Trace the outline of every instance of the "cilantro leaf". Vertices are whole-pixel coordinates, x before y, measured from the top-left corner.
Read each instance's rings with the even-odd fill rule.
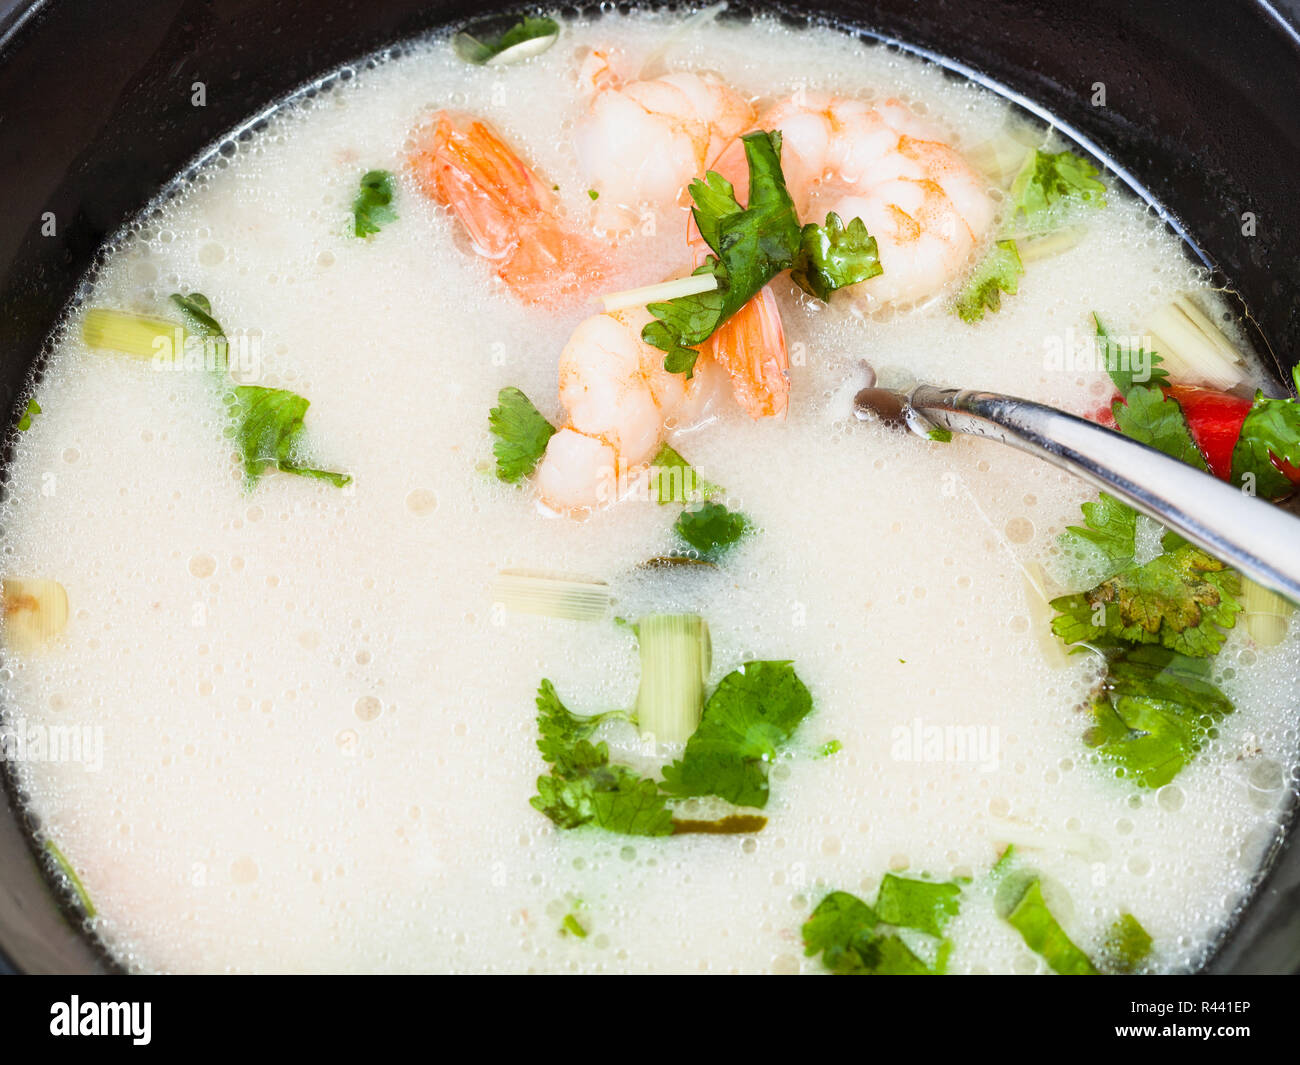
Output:
[[[1215,723],[1233,711],[1233,705],[1210,680],[1210,662],[1153,646],[1141,646],[1125,651],[1112,650],[1107,676],[1092,708],[1093,726],[1085,736],[1085,743],[1106,760],[1116,765],[1120,774],[1142,787],[1159,788],[1173,779],[1210,738]]]
[[[656,320],[643,327],[642,340],[666,353],[665,369],[691,377],[698,353],[696,349],[778,274],[794,265],[802,234],[780,164],[780,133],[757,131],[742,137],[749,171],[749,203],[741,209],[730,184],[711,170],[704,179],[692,182],[690,192],[695,204],[692,212],[701,235],[714,253],[695,273],[712,273],[719,283],[714,291],[647,305]]]
[[[230,431],[239,449],[245,473],[245,486],[251,488],[268,469],[329,482],[338,488],[351,483],[351,475],[302,466],[293,459],[301,444],[305,414],[311,402],[291,391],[244,384],[229,390],[225,396],[232,423]],[[214,317],[209,299],[199,291],[187,294],[173,293],[170,298],[180,309],[191,331],[223,344],[226,339],[225,330]],[[224,351],[217,365],[224,373],[225,361]]]
[[[598,726],[606,720],[626,717],[622,712],[616,711],[585,717],[579,717],[569,712],[560,700],[551,681],[545,678],[539,687],[536,702],[538,713],[539,738],[537,745],[545,761],[564,773],[597,765],[602,761],[597,748],[587,742]]]
[[[1103,945],[1104,967],[1114,974],[1132,974],[1151,952],[1152,938],[1132,914],[1123,913],[1110,930]]]
[[[1097,501],[1081,504],[1086,527],[1068,526],[1059,539],[1060,545],[1066,553],[1077,560],[1098,560],[1100,573],[1106,578],[1135,565],[1137,523],[1138,513],[1131,507],[1106,493],[1101,493]]]
[[[1053,599],[1050,605],[1058,612],[1051,629],[1068,644],[1106,637],[1137,643],[1155,643],[1193,657],[1205,657],[1217,653],[1226,637],[1222,629],[1231,628],[1240,609],[1235,597],[1240,593],[1240,579],[1225,564],[1170,533],[1162,540],[1165,552],[1143,565],[1119,572],[1088,591]]]
[[[172,293],[170,298],[180,309],[188,327],[193,332],[205,337],[220,338],[225,336],[224,329],[213,316],[210,302],[206,296],[198,291],[186,295]]]
[[[716,486],[700,477],[694,467],[678,452],[668,444],[663,444],[650,463],[652,480],[651,494],[659,504],[691,502],[701,498],[706,499],[719,490]]]
[[[1033,234],[1057,227],[1061,221],[1060,215],[1075,206],[1105,207],[1106,186],[1096,178],[1100,171],[1092,162],[1070,151],[1053,153],[1036,150],[1026,160],[1011,187],[1011,209],[1005,226],[1019,225],[1022,218],[1025,231]]]
[[[1162,367],[1161,357],[1156,352],[1148,352],[1140,347],[1135,351],[1112,338],[1099,316],[1093,312],[1099,354],[1116,388],[1123,397],[1136,385],[1164,385],[1168,380],[1168,374]]]
[[[749,520],[742,513],[729,511],[723,504],[706,502],[692,510],[683,511],[675,523],[674,527],[681,539],[706,559],[714,559],[740,540],[751,527]]]
[[[955,883],[930,881],[899,877],[891,873],[883,878],[878,894],[875,909],[880,921],[893,926],[912,928],[940,938],[950,918],[957,915],[960,905],[961,888]]]
[[[1018,291],[1019,278],[1024,274],[1024,267],[1015,241],[1010,239],[998,241],[979,263],[957,297],[954,308],[962,320],[971,323],[981,320],[987,310],[1000,310],[1002,293],[1013,295]]]
[[[498,405],[489,412],[489,429],[495,440],[493,446],[498,479],[508,483],[515,483],[531,474],[545,452],[549,440],[556,430],[542,415],[522,391],[512,386],[501,389],[498,395]]]
[[[349,484],[352,478],[346,474],[307,467],[297,464],[293,458],[304,428],[304,416],[310,404],[307,399],[290,391],[259,386],[237,386],[228,394],[234,426],[234,435],[242,457],[247,484],[252,485],[269,468],[300,476],[328,481],[338,488]]]
[[[365,237],[378,232],[382,226],[397,219],[396,210],[391,206],[394,195],[393,176],[388,170],[371,170],[362,176],[358,193],[353,202],[352,209],[354,220],[353,232],[356,237]]]
[[[20,431],[27,431],[31,426],[34,416],[42,413],[41,408],[34,398],[29,398],[23,413],[20,417],[16,427]]]
[[[864,281],[884,272],[879,260],[876,238],[870,236],[862,219],[854,217],[846,226],[835,212],[829,212],[823,226],[810,223],[802,228],[799,247],[791,273],[792,279],[805,291],[826,302],[835,290]]]
[[[453,40],[453,48],[461,59],[476,65],[483,65],[508,50],[529,41],[542,41],[556,38],[559,33],[559,25],[554,19],[547,17],[533,17],[529,16],[515,23],[502,33],[474,36],[467,32],[458,33]]]
[[[765,807],[769,794],[767,771],[802,720],[812,709],[812,697],[788,661],[753,661],[726,675],[707,701],[699,727],[686,744],[682,758],[663,768],[663,791],[678,797],[716,795],[740,806]]]
[[[1133,386],[1122,399],[1115,402],[1112,409],[1118,428],[1124,435],[1154,448],[1200,470],[1208,472],[1206,461],[1193,440],[1180,404],[1157,386]]]
[[[939,942],[935,964],[928,965],[897,935],[887,930],[890,926],[914,928],[937,938],[947,921],[959,911],[960,888],[953,883],[939,884],[887,875],[882,883],[875,908],[849,892],[833,891],[824,897],[801,928],[806,957],[821,953],[823,966],[838,975],[935,975],[943,973],[950,945],[946,940]]]
[[[1021,935],[1028,946],[1043,957],[1054,971],[1063,975],[1097,975],[1098,971],[1086,954],[1073,943],[1047,907],[1042,894],[1040,879],[1033,879],[1006,919]]]
[[[529,803],[563,830],[590,825],[620,834],[652,836],[670,835],[673,831],[672,815],[654,780],[642,777],[629,767],[611,763],[607,743],[592,744],[588,738],[600,722],[611,715],[599,715],[593,718],[577,718],[563,706],[549,680],[543,680],[537,694],[539,749],[551,768],[550,774],[537,778],[537,793]]]
[[[1239,437],[1232,453],[1231,482],[1240,486],[1248,475],[1253,476],[1253,493],[1267,499],[1274,499],[1294,492],[1296,486],[1277,465],[1278,461],[1300,467],[1300,402],[1293,398],[1281,399],[1266,398],[1258,391],[1242,426]]]

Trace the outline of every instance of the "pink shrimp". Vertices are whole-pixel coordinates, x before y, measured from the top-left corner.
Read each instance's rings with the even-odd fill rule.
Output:
[[[497,276],[526,303],[536,304],[585,295],[590,284],[599,283],[603,271],[599,257],[590,242],[569,230],[558,216],[553,192],[487,123],[468,115],[441,110],[417,132],[417,146],[407,160],[424,193],[437,202],[449,207],[464,226],[477,253],[495,264]]]
[[[650,317],[642,308],[598,314],[579,324],[559,357],[559,397],[568,415],[565,423],[550,439],[535,480],[544,503],[560,512],[580,513],[613,503],[638,482],[636,475],[655,454],[670,428],[682,428],[706,418],[717,383],[716,372],[704,359],[692,380],[663,369],[663,353],[642,341],[640,332]]]

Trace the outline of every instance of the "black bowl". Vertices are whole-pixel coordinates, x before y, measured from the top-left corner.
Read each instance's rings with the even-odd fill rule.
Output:
[[[105,240],[150,203],[171,179],[220,147],[229,130],[250,128],[271,105],[327,72],[392,44],[519,4],[476,0],[137,0],[112,4],[99,0],[0,0],[0,185],[7,199],[0,214],[0,382],[5,407],[13,408],[43,356],[51,326],[82,284]],[[1119,177],[1159,208],[1249,313],[1256,345],[1282,381],[1300,354],[1300,207],[1294,191],[1300,158],[1300,0],[1092,0],[1088,4],[971,0],[819,1],[805,4],[731,4],[738,18],[751,9],[775,10],[794,24],[821,21],[922,54],[1020,101],[1111,161]],[[25,971],[90,971],[112,963],[77,931],[40,872],[21,813],[0,816],[0,963]],[[1292,827],[1271,850],[1252,902],[1224,935],[1208,965],[1210,972],[1300,971],[1300,846]],[[191,105],[194,82],[205,85],[206,107]]]

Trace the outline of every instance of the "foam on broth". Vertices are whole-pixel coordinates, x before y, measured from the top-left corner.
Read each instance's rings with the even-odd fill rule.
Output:
[[[1129,327],[1204,278],[1149,210],[1116,190],[1077,248],[1033,265],[1018,295],[973,329],[938,305],[884,321],[783,301],[793,357],[791,417],[782,425],[754,424],[734,413],[680,441],[681,450],[760,525],[709,585],[629,578],[635,564],[671,549],[674,508],[631,501],[583,523],[547,518],[490,475],[486,413],[500,387],[516,384],[554,415],[556,355],[587,307],[556,314],[525,309],[491,283],[450,220],[401,184],[397,221],[367,242],[346,234],[357,178],[367,168],[400,170],[410,128],[427,109],[449,105],[485,115],[554,182],[575,218],[590,208],[569,150],[575,54],[593,45],[649,56],[675,22],[643,14],[568,24],[554,49],[518,67],[468,68],[440,41],[369,67],[282,112],[138,227],[108,259],[87,302],[156,313],[171,291],[204,291],[227,328],[260,332],[261,382],[307,395],[314,461],[354,474],[350,490],[274,475],[245,495],[209,380],[84,348],[75,329],[59,343],[36,393],[43,412],[19,441],[2,515],[4,572],[54,577],[67,587],[73,614],[64,641],[42,654],[8,657],[2,689],[10,723],[103,726],[103,771],[46,761],[14,765],[34,816],[74,863],[100,912],[93,929],[125,965],[142,970],[366,970],[817,971],[800,947],[799,926],[826,889],[872,894],[886,870],[975,878],[954,924],[951,971],[1038,971],[1046,967],[993,910],[986,875],[1001,846],[1014,841],[1058,890],[1057,914],[1080,947],[1093,950],[1120,911],[1133,912],[1155,939],[1158,968],[1193,966],[1244,896],[1295,778],[1297,639],[1260,651],[1237,626],[1218,662],[1237,709],[1210,748],[1163,790],[1142,793],[1090,763],[1080,739],[1094,668],[1083,658],[1054,669],[1043,653],[1044,618],[1032,616],[1021,566],[1052,561],[1056,536],[1092,494],[1078,481],[1026,456],[970,439],[940,447],[852,420],[848,406],[864,357],[885,374],[1008,391],[1084,411],[1110,395],[1105,375],[1048,369],[1047,345],[1086,330],[1091,309]],[[628,838],[558,831],[527,803],[540,771],[532,697],[546,676],[576,713],[631,705],[637,689],[636,645],[626,630],[495,612],[489,584],[506,567],[542,568],[610,579],[627,613],[703,605],[714,639],[714,682],[746,658],[792,659],[817,703],[775,776],[767,829],[752,837]],[[824,32],[760,22],[699,27],[668,54],[673,67],[714,70],[758,98],[807,86],[867,97],[902,96],[969,148],[1003,128],[1008,105],[988,92],[900,53]],[[684,216],[671,214],[640,240],[611,287],[652,282],[680,266]],[[981,758],[933,762],[904,735],[948,725],[974,727],[991,743]],[[562,919],[580,900],[587,940],[559,934]],[[844,746],[833,758],[814,756],[832,738]]]

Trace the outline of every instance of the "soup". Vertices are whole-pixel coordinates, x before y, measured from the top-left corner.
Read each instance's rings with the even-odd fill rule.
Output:
[[[859,388],[927,382],[1001,390],[1101,418],[1121,391],[1121,430],[1148,404],[1172,408],[1218,467],[1212,429],[1263,382],[1216,292],[1156,214],[1070,145],[987,90],[896,50],[770,20],[730,23],[704,14],[525,23],[509,40],[427,40],[335,75],[214,157],[115,241],[58,335],[17,442],[4,509],[6,759],[70,904],[120,965],[138,971],[1172,971],[1198,966],[1246,896],[1276,830],[1296,763],[1296,647],[1282,607],[1200,558],[1144,636],[1107,613],[1178,549],[1148,520],[1091,511],[1092,537],[1066,533],[1096,495],[1072,477],[986,441],[922,439],[852,413]],[[691,237],[688,182],[716,164],[737,184],[695,187],[699,235]],[[1034,930],[1053,923],[1071,949],[1046,949]]]

